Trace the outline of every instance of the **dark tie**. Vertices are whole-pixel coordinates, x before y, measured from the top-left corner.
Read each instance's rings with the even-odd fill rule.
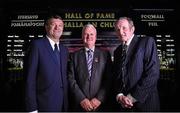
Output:
[[[127,45],[125,44],[123,44],[122,47],[122,56],[121,54],[122,67],[124,66],[125,62],[127,49]]]
[[[58,63],[60,66],[60,57],[58,48],[57,44],[54,44],[54,52]]]
[[[91,76],[92,65],[93,59],[93,52],[90,48],[87,52],[88,54],[87,63],[89,75],[89,80]]]
[[[58,50],[58,46],[55,42],[54,47],[54,53],[56,57],[58,65],[59,66],[56,66],[60,68],[61,64],[60,63],[60,51]],[[63,78],[61,73],[58,74],[60,74],[59,78],[60,76],[59,80],[60,78],[60,87],[63,87],[63,79],[61,78]],[[59,70],[60,72],[60,69]]]
[[[121,64],[122,73],[122,77],[123,87],[125,87],[125,63],[127,50],[127,46],[128,45],[124,44],[122,46],[122,53],[121,58],[121,62],[122,66]]]

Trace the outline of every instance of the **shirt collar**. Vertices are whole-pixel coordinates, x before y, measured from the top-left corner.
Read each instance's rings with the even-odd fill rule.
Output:
[[[58,47],[59,50],[59,42],[54,42],[51,38],[46,35],[46,36],[48,39],[51,45],[51,46],[53,49],[54,51],[54,44],[56,43]]]
[[[127,42],[126,45],[129,46],[134,36],[134,33]]]
[[[91,47],[93,48],[89,48],[85,47],[85,50],[88,51],[90,49],[94,52],[95,48],[95,46]]]

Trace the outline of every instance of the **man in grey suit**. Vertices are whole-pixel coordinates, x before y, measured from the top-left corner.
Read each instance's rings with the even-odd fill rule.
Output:
[[[83,42],[85,47],[84,47],[70,55],[69,69],[68,74],[68,78],[71,96],[70,97],[70,105],[71,111],[102,111],[104,103],[105,103],[110,85],[111,80],[110,79],[110,74],[112,61],[111,60],[111,56],[109,52],[104,50],[101,50],[95,47],[96,38],[97,34],[96,28],[91,24],[88,24],[83,27],[82,32],[82,36]],[[91,57],[92,57],[89,61],[89,51],[91,51]]]
[[[126,17],[121,17],[115,24],[115,26],[116,32],[121,43],[114,52],[114,72],[116,77],[115,80],[115,86],[114,86],[116,94],[116,99],[118,103],[119,101],[119,107],[126,108],[123,110],[145,111],[159,111],[159,98],[158,94],[157,85],[159,77],[159,68],[160,68],[156,45],[154,39],[150,37],[138,37],[134,34],[135,28],[133,22],[130,18]]]

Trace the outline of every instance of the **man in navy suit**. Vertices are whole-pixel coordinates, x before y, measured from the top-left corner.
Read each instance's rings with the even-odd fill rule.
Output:
[[[96,38],[97,34],[96,28],[91,24],[88,24],[83,27],[82,33],[82,37],[84,45],[84,47],[75,52],[71,54],[70,58],[68,76],[69,83],[70,89],[70,97],[71,99],[69,103],[71,106],[71,111],[105,111],[104,107],[103,107],[107,101],[107,95],[110,87],[111,79],[111,73],[110,75],[112,65],[111,56],[109,52],[104,50],[98,49],[100,48],[95,47]],[[89,54],[91,52],[91,56],[89,59]]]
[[[139,111],[158,111],[160,110],[159,105],[159,98],[158,94],[157,85],[159,77],[159,68],[160,68],[156,45],[154,39],[150,37],[138,37],[134,34],[135,28],[133,22],[130,18],[126,17],[120,17],[115,24],[115,29],[119,39],[121,43],[116,49],[114,52],[114,61],[115,83],[116,100],[119,104],[119,107],[122,107],[122,110]],[[126,46],[124,54],[123,52],[124,48],[122,48]]]
[[[60,38],[63,32],[64,25],[63,21],[60,16],[56,15],[52,16],[50,16],[47,20],[45,24],[45,27],[47,35],[44,38],[35,40],[32,43],[28,57],[26,77],[26,108],[28,112],[52,112],[63,111],[67,111],[68,102],[67,97],[67,88],[68,90],[67,81],[67,70],[68,52],[67,48],[61,44],[60,43]]]

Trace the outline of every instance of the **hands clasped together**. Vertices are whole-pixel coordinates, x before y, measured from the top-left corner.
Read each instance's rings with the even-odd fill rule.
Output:
[[[86,98],[80,102],[81,107],[86,111],[94,111],[99,107],[101,103],[97,98],[92,98],[94,99],[90,100]]]

